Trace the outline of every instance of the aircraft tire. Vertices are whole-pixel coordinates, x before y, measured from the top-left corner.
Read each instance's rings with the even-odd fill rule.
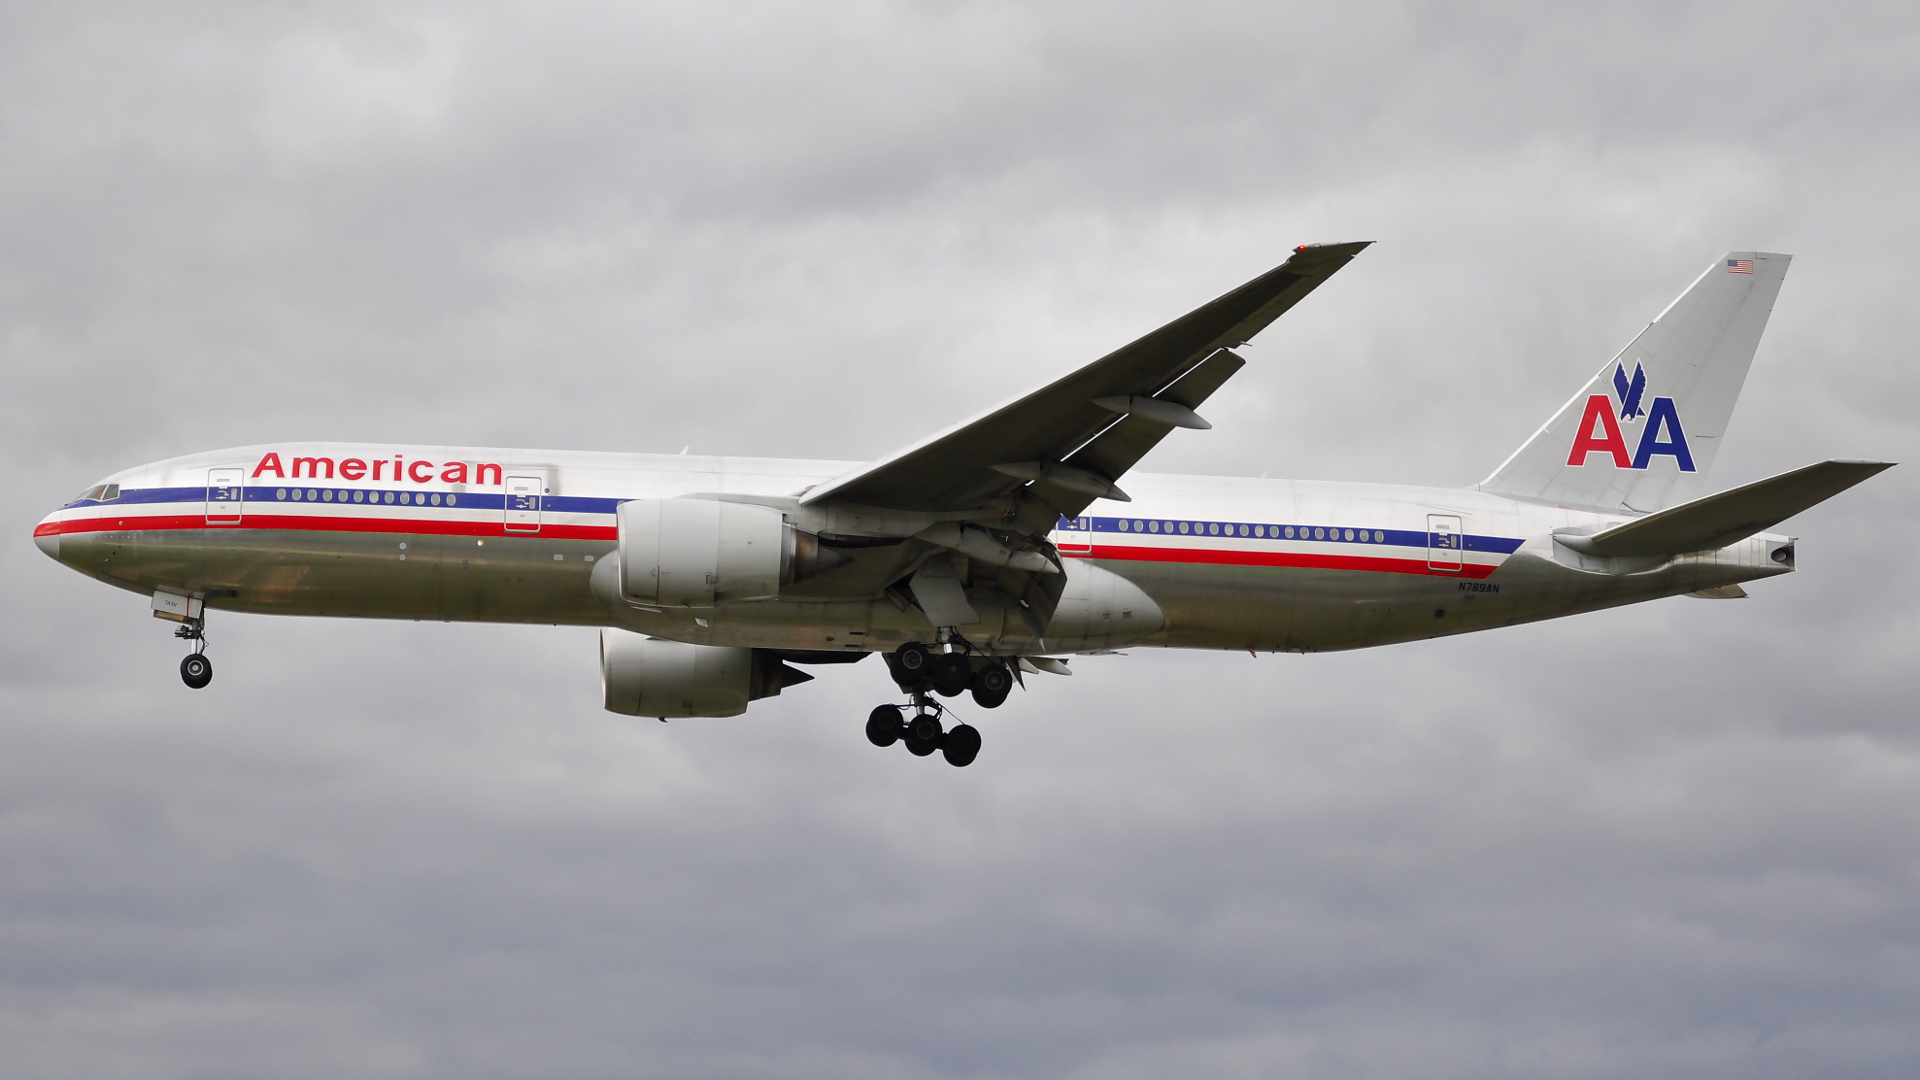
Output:
[[[878,747],[888,747],[900,739],[906,730],[902,717],[902,711],[898,705],[884,704],[874,708],[871,712],[866,727],[866,736],[872,744]]]
[[[934,655],[925,645],[917,642],[908,642],[895,649],[894,658],[900,671],[910,678],[921,678],[929,675],[933,666]]]
[[[988,709],[997,708],[1007,700],[1013,686],[1012,674],[1003,664],[991,663],[974,674],[970,684],[973,699],[980,707]]]
[[[188,688],[201,689],[210,684],[213,676],[213,670],[210,660],[204,654],[196,653],[183,658],[180,667],[180,673],[183,681]]]
[[[923,713],[916,716],[906,726],[904,741],[909,752],[916,756],[923,757],[930,755],[940,748],[945,738],[945,734],[938,718],[930,713]]]
[[[942,746],[942,753],[949,764],[956,767],[965,767],[974,761],[980,749],[982,740],[978,731],[970,725],[960,724],[947,733]]]
[[[973,675],[970,661],[963,653],[950,653],[934,656],[931,676],[934,690],[942,696],[953,697],[965,692]]]

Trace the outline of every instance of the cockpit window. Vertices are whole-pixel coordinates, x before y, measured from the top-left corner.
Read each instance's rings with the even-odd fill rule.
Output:
[[[75,502],[92,501],[103,502],[117,500],[120,496],[120,484],[100,484],[90,488],[77,498]]]

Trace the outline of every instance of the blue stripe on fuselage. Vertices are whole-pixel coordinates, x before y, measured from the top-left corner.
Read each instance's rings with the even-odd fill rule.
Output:
[[[1431,535],[1424,531],[1362,528],[1349,524],[1338,526],[1236,521],[1230,522],[1188,518],[1184,519],[1149,518],[1143,514],[1138,520],[1143,528],[1134,528],[1134,518],[1102,517],[1060,518],[1056,527],[1062,530],[1087,531],[1150,541],[1161,538],[1191,538],[1201,540],[1232,539],[1236,540],[1336,542],[1372,546],[1428,547]],[[1506,555],[1515,551],[1524,541],[1518,538],[1465,534],[1464,550]],[[1317,537],[1312,534],[1315,528],[1324,529],[1328,535]],[[1161,526],[1157,532],[1144,527],[1153,524]],[[1189,529],[1186,533],[1176,532],[1183,523]],[[1258,527],[1266,534],[1257,536],[1251,533]],[[1355,532],[1354,539],[1345,538],[1345,531]],[[1244,526],[1249,534],[1242,537],[1238,531]],[[1127,529],[1119,527],[1122,520],[1127,521]]]

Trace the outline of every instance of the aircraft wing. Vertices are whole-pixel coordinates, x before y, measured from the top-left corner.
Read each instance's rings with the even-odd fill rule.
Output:
[[[1716,549],[1732,544],[1781,522],[1890,467],[1894,463],[1834,460],[1818,463],[1664,510],[1591,536],[1560,537],[1561,542],[1583,553],[1607,557],[1661,556]]]
[[[808,505],[829,500],[907,511],[958,512],[979,509],[1030,481],[1048,504],[1070,517],[1098,497],[1125,498],[1112,483],[1176,426],[1206,427],[1191,411],[1245,362],[1228,349],[1245,343],[1351,260],[1368,242],[1301,246],[1285,263],[1126,346],[1039,389],[812,489],[799,500]]]

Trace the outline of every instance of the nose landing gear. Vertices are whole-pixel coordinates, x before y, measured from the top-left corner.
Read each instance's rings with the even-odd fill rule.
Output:
[[[209,686],[213,676],[213,669],[210,659],[205,655],[206,644],[203,618],[192,618],[184,621],[175,632],[174,637],[194,642],[194,651],[183,659],[180,665],[180,674],[185,685],[196,690]]]

